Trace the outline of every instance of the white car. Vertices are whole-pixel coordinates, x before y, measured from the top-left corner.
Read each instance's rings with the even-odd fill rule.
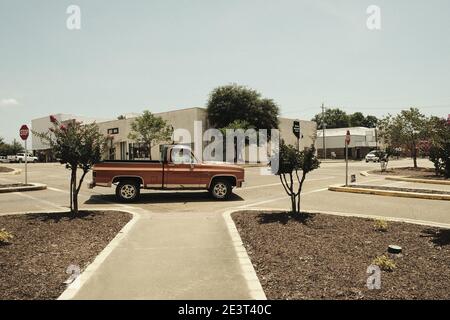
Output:
[[[379,162],[380,160],[377,150],[371,150],[365,157],[366,164],[367,163],[371,161],[375,162]]]
[[[9,161],[10,162],[18,162],[20,163],[25,162],[25,153],[18,153],[17,155],[11,156],[7,156],[7,158]],[[33,154],[28,154],[27,157],[27,162],[31,162],[35,163],[38,162],[38,158],[32,155]]]
[[[5,156],[0,156],[0,163],[9,163],[10,162],[8,158]]]

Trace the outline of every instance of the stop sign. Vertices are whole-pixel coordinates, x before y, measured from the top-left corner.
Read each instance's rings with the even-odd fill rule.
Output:
[[[351,131],[347,130],[345,141],[347,145],[350,144],[351,138],[350,132]]]
[[[27,139],[29,135],[29,129],[27,125],[22,125],[19,131],[21,139],[23,140],[27,140]]]

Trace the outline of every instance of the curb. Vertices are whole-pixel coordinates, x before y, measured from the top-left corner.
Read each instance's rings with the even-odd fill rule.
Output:
[[[367,177],[372,175],[367,172],[369,171],[362,171],[360,172],[359,172],[361,176]]]
[[[29,186],[16,187],[0,188],[0,193],[18,192],[31,191],[43,190],[47,188],[47,185],[38,183],[28,183],[31,185]]]
[[[413,182],[418,183],[433,184],[446,185],[450,185],[450,180],[438,180],[426,179],[414,178],[402,177],[390,176],[386,176],[385,179],[388,180],[398,181]]]
[[[303,209],[301,210],[309,213],[313,213],[331,215],[347,217],[351,217],[367,219],[374,219],[372,220],[379,219],[394,222],[406,223],[424,226],[435,227],[446,229],[450,229],[450,224],[421,220],[412,219],[408,218],[402,218],[385,216],[366,214],[350,213],[329,211],[325,211],[313,209]],[[288,211],[278,208],[255,208],[251,209],[245,209],[245,211],[277,211],[275,212],[284,211]]]
[[[411,219],[407,218],[403,218],[389,217],[374,215],[356,214],[340,212],[327,211],[313,210],[304,210],[309,212],[321,214],[334,215],[346,217],[351,217],[371,219],[380,219],[393,222],[397,222],[406,223],[425,226],[436,227],[446,229],[450,229],[450,224],[427,221]]]
[[[241,209],[235,209],[224,212],[223,215],[229,234],[232,240],[236,255],[237,255],[241,269],[246,280],[250,295],[254,300],[267,300],[267,298],[260,283],[255,270],[251,261],[244,246],[241,238],[234,222],[232,218],[231,219],[231,214],[235,212],[244,211]]]
[[[329,186],[328,190],[332,191],[353,193],[362,194],[367,194],[396,197],[413,198],[432,200],[445,200],[450,201],[450,195],[438,194],[429,194],[416,192],[394,191],[390,191],[379,189],[369,189],[353,187],[347,187],[339,185],[333,185]]]
[[[0,173],[0,176],[5,175],[17,175],[21,174],[22,170],[20,169],[13,169],[13,171],[9,172],[4,172]]]
[[[72,299],[89,279],[92,275],[100,266],[106,259],[109,255],[119,244],[122,240],[128,233],[137,221],[138,221],[140,214],[134,211],[129,210],[125,209],[98,208],[94,209],[87,209],[90,211],[108,211],[125,212],[131,214],[133,217],[116,235],[99,254],[95,257],[94,261],[87,266],[83,271],[64,291],[56,300],[68,300]]]

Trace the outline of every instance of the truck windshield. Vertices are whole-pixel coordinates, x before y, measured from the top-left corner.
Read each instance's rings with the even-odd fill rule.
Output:
[[[171,161],[176,164],[188,164],[195,163],[197,162],[195,158],[189,149],[175,148],[177,149],[172,149],[171,156]]]

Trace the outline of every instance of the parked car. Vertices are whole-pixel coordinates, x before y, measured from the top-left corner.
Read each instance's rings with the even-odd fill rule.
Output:
[[[6,157],[8,156],[0,156],[0,163],[8,163],[10,162],[8,158]]]
[[[25,162],[25,153],[19,153],[16,155],[8,155],[7,158],[9,161],[10,162],[18,162],[20,163]],[[28,154],[27,157],[27,162],[31,162],[35,163],[38,162],[38,158],[32,155],[33,154]]]
[[[371,150],[365,157],[366,164],[367,163],[371,161],[375,162],[379,162],[380,161],[379,152],[378,150]]]
[[[97,186],[106,187],[116,186],[116,198],[122,202],[131,202],[137,200],[140,196],[140,189],[169,190],[208,190],[214,199],[221,200],[229,199],[234,187],[241,187],[244,181],[244,169],[236,165],[199,162],[188,147],[180,145],[171,145],[161,148],[161,161],[137,161],[107,160],[93,166],[93,181],[89,183],[89,189]]]

